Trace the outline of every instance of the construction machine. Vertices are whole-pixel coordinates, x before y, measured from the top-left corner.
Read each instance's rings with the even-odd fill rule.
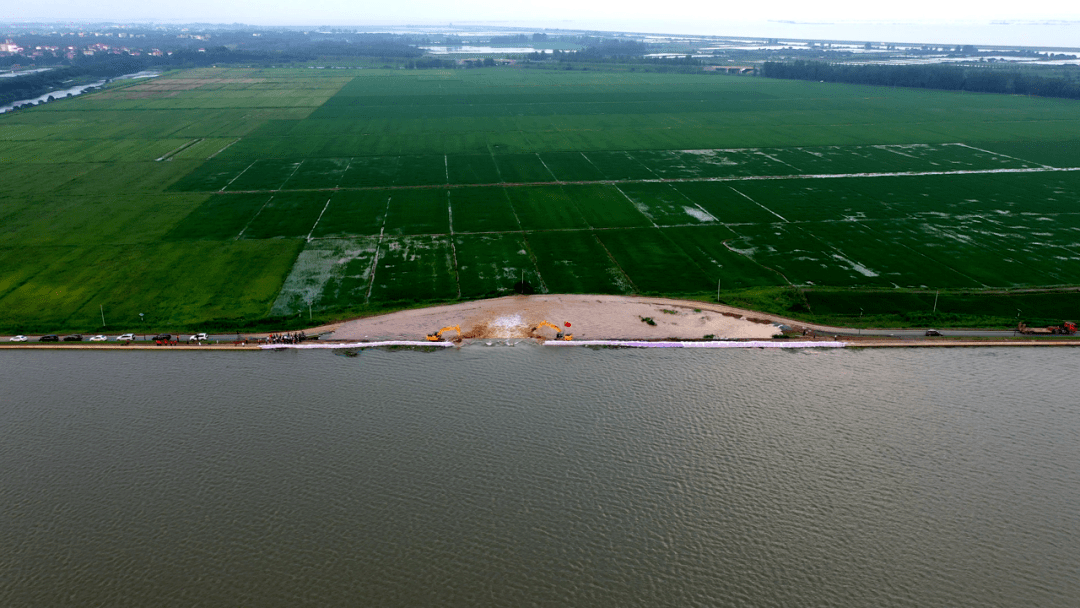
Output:
[[[454,330],[458,333],[460,338],[461,332],[460,325],[453,326],[448,326],[440,329],[432,333],[427,335],[426,338],[429,341],[440,341],[442,338],[442,334],[450,330]]]
[[[537,332],[542,327],[547,327],[555,330],[556,334],[555,339],[560,340],[569,341],[573,338],[572,334],[564,334],[562,330],[557,326],[545,320],[539,323],[537,327],[532,330]]]
[[[1074,335],[1077,331],[1077,324],[1074,322],[1066,321],[1059,325],[1054,325],[1043,327],[1029,327],[1023,322],[1018,323],[1017,331],[1022,334],[1029,335]]]

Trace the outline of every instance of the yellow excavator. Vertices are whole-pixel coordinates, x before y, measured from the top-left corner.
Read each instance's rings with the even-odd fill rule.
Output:
[[[454,330],[458,333],[460,338],[461,332],[460,325],[453,326],[449,326],[442,328],[437,331],[427,335],[426,338],[429,341],[440,341],[442,338],[442,334],[450,330]]]
[[[562,330],[557,326],[545,320],[540,322],[536,328],[534,328],[534,331],[538,331],[542,327],[548,327],[556,331],[556,335],[555,339],[558,340],[570,341],[573,337],[572,334],[564,334]]]

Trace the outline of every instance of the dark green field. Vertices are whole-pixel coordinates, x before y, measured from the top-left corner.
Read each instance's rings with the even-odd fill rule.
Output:
[[[109,328],[157,327],[247,327],[315,314],[324,319],[380,309],[508,294],[523,277],[537,292],[632,293],[715,298],[718,283],[724,300],[812,318],[857,320],[870,311],[886,322],[905,322],[906,305],[923,311],[927,293],[941,290],[939,326],[982,318],[994,323],[1011,319],[1002,290],[1080,286],[1080,106],[1074,101],[699,75],[534,71],[499,68],[456,71],[213,69],[178,72],[0,117],[0,332],[92,331],[105,315]],[[1080,299],[1073,292],[1045,295],[1031,315],[1075,317]]]

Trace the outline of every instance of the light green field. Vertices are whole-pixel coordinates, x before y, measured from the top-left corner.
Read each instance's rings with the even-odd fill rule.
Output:
[[[987,290],[1080,285],[1080,171],[1080,106],[1075,101],[893,89],[723,76],[491,69],[446,71],[255,69],[204,69],[172,73],[0,118],[0,332],[93,331],[103,308],[109,328],[254,327],[312,313],[328,318],[391,307],[507,294],[522,278],[539,292],[642,293],[699,297],[757,289],[839,288],[872,294],[883,314],[893,314],[892,295],[921,290]],[[818,305],[831,318],[867,308],[829,296]],[[1059,300],[1059,316],[1070,317],[1073,297]],[[956,296],[959,314],[981,304]],[[798,298],[810,316],[817,299]]]

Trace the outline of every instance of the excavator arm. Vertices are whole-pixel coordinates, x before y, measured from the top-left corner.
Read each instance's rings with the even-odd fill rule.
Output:
[[[537,325],[536,330],[538,330],[542,327],[547,327],[553,329],[556,333],[555,340],[563,340],[567,341],[572,340],[572,335],[568,334],[564,335],[563,331],[558,326],[546,321],[542,321]]]

